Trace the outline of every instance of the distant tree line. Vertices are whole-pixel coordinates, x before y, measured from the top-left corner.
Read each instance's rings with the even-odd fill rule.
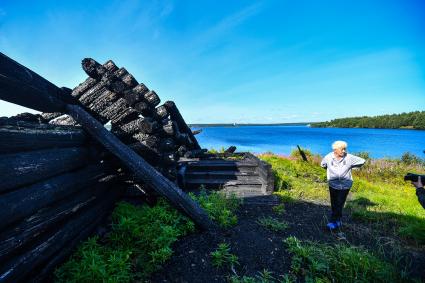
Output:
[[[415,111],[415,112],[387,115],[383,115],[370,117],[366,116],[360,117],[355,117],[335,119],[330,121],[325,122],[313,123],[310,125],[313,127],[325,127],[348,128],[388,128],[393,129],[404,128],[408,128],[425,130],[425,111]]]

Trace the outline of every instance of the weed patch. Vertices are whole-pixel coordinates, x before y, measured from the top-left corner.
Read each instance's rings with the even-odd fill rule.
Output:
[[[315,243],[313,242],[302,242],[294,237],[290,237],[283,241],[287,244],[288,249],[293,255],[291,267],[293,273],[303,277],[306,282],[406,282],[407,278],[401,278],[394,266],[380,259],[363,248],[353,247],[339,244],[334,246]]]
[[[288,224],[286,222],[280,221],[274,218],[270,217],[261,217],[257,219],[257,223],[269,230],[276,232],[284,231],[284,230],[288,228]]]
[[[238,257],[230,252],[230,245],[226,243],[220,243],[215,251],[211,252],[212,264],[216,267],[222,267],[225,265],[229,266],[228,267],[233,269],[236,264],[239,264],[238,259]]]
[[[205,209],[210,218],[215,221],[218,222],[221,227],[226,228],[233,226],[237,224],[237,217],[235,213],[240,204],[240,200],[239,200],[234,196],[227,197],[224,193],[215,191],[208,193],[205,189],[201,189],[199,196],[189,192],[190,197],[194,200],[198,202],[203,209]]]
[[[177,238],[195,230],[194,223],[169,205],[164,199],[160,199],[156,205],[152,207],[145,205],[139,207],[123,202],[119,202],[112,215],[113,223],[111,232],[104,245],[100,244],[98,238],[94,237],[82,244],[75,254],[71,256],[70,260],[56,270],[55,274],[57,282],[128,282],[142,278],[159,269],[161,265],[172,256],[171,244],[175,242]]]

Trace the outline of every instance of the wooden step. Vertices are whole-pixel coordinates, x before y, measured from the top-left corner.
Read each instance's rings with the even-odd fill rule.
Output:
[[[220,179],[244,179],[244,177],[254,177],[258,178],[259,174],[255,172],[250,172],[230,171],[187,171],[185,174],[185,178],[188,179]]]
[[[250,162],[243,162],[223,161],[199,161],[195,162],[190,162],[186,163],[187,171],[229,171],[250,172],[255,172],[258,165],[254,163]]]

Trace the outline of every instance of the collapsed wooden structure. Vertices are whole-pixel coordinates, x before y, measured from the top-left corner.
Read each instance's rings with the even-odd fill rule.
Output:
[[[178,187],[189,189],[203,184],[224,189],[242,196],[266,195],[272,193],[273,181],[270,167],[253,156],[248,154],[237,161],[222,160],[218,157],[205,154],[174,103],[170,100],[161,105],[158,95],[137,80],[123,68],[118,68],[111,60],[102,65],[91,59],[83,59],[82,66],[89,77],[72,91],[65,88],[60,89],[29,70],[0,53],[0,98],[12,102],[45,112],[37,115],[28,114],[10,118],[0,118],[0,207],[4,220],[0,224],[0,282],[35,281],[42,281],[71,251],[81,240],[87,238],[103,218],[111,212],[113,204],[122,197],[127,188],[143,189],[145,194],[158,194],[167,197],[175,207],[187,214],[202,229],[215,230],[216,226],[207,218],[205,213]],[[221,166],[232,169],[224,174]],[[102,125],[109,123],[110,132]],[[204,168],[200,172],[193,168]],[[204,167],[207,163],[216,165]]]

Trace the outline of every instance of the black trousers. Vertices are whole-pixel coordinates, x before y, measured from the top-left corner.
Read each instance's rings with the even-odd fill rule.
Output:
[[[340,190],[329,187],[331,203],[332,214],[331,215],[331,221],[340,221],[342,216],[342,210],[349,192],[349,189]]]

